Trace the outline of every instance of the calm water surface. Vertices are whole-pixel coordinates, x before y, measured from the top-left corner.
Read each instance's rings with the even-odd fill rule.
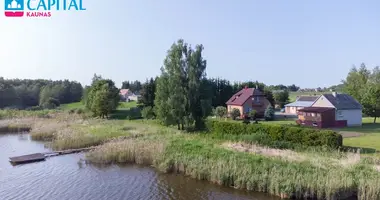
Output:
[[[183,200],[187,199],[191,200],[214,199],[218,200],[231,199],[241,200],[246,199],[269,200],[277,200],[277,198],[272,197],[259,193],[253,193],[220,186],[209,183],[205,181],[199,181],[179,175],[167,174],[163,174],[156,171],[152,168],[135,166],[118,166],[98,167],[91,165],[85,164],[83,160],[84,154],[77,154],[61,156],[49,158],[43,162],[14,166],[9,163],[9,157],[27,154],[47,152],[50,149],[45,148],[43,143],[31,141],[28,134],[14,134],[12,135],[0,135],[0,200],[123,200],[168,199]]]

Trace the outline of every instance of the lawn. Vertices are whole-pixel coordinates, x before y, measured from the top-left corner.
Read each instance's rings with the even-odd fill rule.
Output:
[[[119,105],[118,109],[128,109],[132,108],[137,107],[137,103],[136,101],[132,101],[130,102],[120,102]]]
[[[64,110],[77,109],[82,108],[82,109],[84,108],[84,104],[81,102],[77,102],[73,103],[67,104],[62,104],[61,103],[60,108]]]
[[[350,127],[339,129],[339,131],[343,131],[346,133],[354,132],[363,134],[362,136],[356,137],[344,138],[344,145],[347,146],[366,148],[374,149],[378,151],[380,151],[380,123],[373,124],[373,118],[363,118],[363,123],[362,127]]]

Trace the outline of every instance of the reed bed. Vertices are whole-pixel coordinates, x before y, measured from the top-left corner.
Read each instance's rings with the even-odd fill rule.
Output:
[[[8,119],[0,120],[0,134],[3,133],[10,133],[25,132],[30,131],[31,127],[35,120],[34,118],[23,118],[21,119]]]
[[[352,196],[357,193],[359,199],[380,199],[380,183],[379,185],[380,176],[379,172],[369,165],[359,162],[355,162],[351,165],[344,167],[340,165],[330,165],[326,168],[317,166],[309,160],[290,160],[246,152],[240,152],[223,148],[211,142],[188,138],[184,136],[176,136],[172,135],[161,139],[149,136],[108,143],[101,146],[87,154],[87,158],[90,162],[99,163],[119,163],[132,162],[151,165],[165,172],[181,173],[200,180],[207,180],[218,184],[237,188],[269,193],[285,198],[289,197],[300,199],[305,198],[328,199],[341,199]]]

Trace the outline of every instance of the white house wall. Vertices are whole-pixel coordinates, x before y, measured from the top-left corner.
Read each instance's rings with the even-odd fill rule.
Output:
[[[315,101],[311,107],[324,107],[335,108],[333,104],[329,101],[322,95],[323,96],[321,96]]]
[[[357,109],[355,110],[337,110],[336,113],[336,120],[346,120],[347,122],[347,126],[361,126],[362,124],[362,110]]]

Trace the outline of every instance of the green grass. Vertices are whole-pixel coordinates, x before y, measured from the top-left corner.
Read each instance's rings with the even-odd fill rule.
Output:
[[[74,102],[76,103],[64,104],[60,105],[60,107],[59,108],[64,110],[77,109],[84,109],[85,107],[83,103],[84,102]]]
[[[120,102],[119,105],[118,109],[128,109],[132,108],[137,107],[137,103],[136,101],[132,101],[130,102]]]

